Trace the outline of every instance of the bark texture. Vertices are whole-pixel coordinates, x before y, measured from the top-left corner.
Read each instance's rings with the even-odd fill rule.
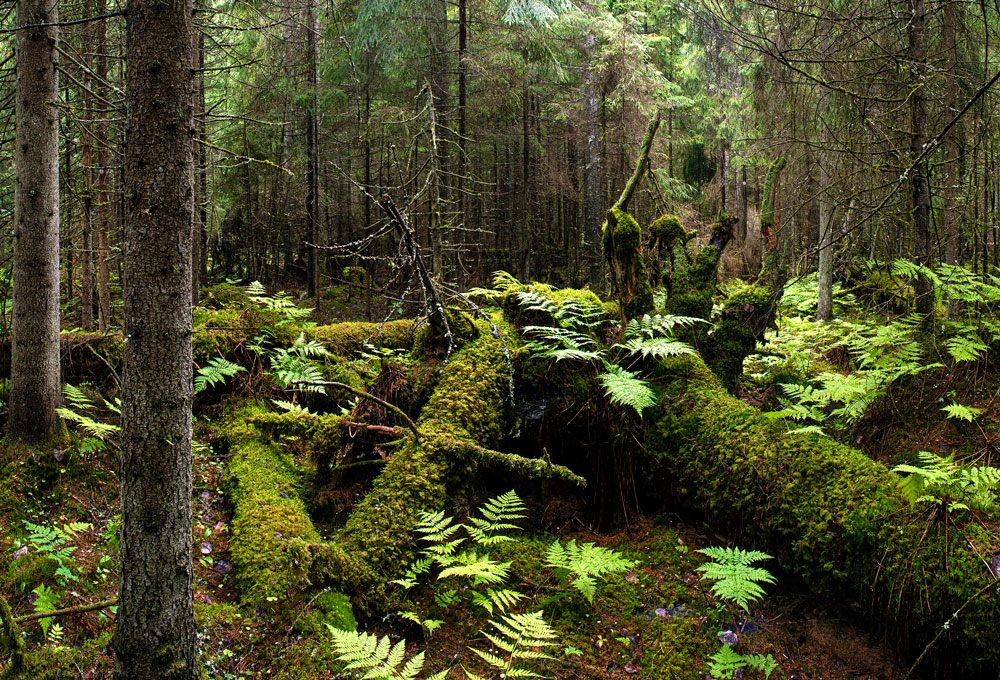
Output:
[[[193,208],[192,134],[193,130],[191,0],[130,0],[127,10],[127,36],[125,194],[126,205],[124,275],[125,320],[121,478],[122,517],[120,606],[115,642],[116,680],[160,679],[190,680],[198,676],[192,584],[191,447],[192,362],[191,255]]]
[[[59,180],[58,157],[58,79],[55,62],[58,28],[50,26],[21,29],[16,35],[16,202],[15,206],[12,327],[12,372],[9,415],[9,434],[14,440],[39,441],[48,438],[57,424],[55,409],[60,402],[59,273]],[[58,23],[57,5],[50,0],[22,0],[18,5],[18,26]]]

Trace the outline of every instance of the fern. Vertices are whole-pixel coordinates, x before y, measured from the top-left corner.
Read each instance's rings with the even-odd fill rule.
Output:
[[[774,578],[766,569],[750,566],[756,562],[771,559],[771,555],[758,551],[748,551],[737,548],[721,547],[709,547],[698,551],[712,560],[696,568],[704,578],[714,580],[710,590],[719,598],[732,602],[745,611],[749,611],[749,605],[760,600],[765,593],[760,583],[774,583]]]
[[[900,489],[912,506],[918,503],[928,502],[945,507],[948,512],[963,509],[991,510],[995,508],[995,495],[1000,486],[1000,468],[986,466],[978,467],[967,467],[955,462],[954,456],[942,457],[930,452],[923,451],[918,453],[920,465],[901,464],[892,469],[902,476],[899,481]]]
[[[977,417],[983,413],[982,409],[962,405],[955,402],[952,403],[940,409],[946,413],[947,418],[962,420],[969,422],[974,421]]]
[[[651,338],[663,336],[672,336],[674,329],[680,327],[687,327],[701,323],[709,323],[703,318],[674,315],[646,315],[639,318],[633,318],[627,323],[624,339],[628,340],[634,338]]]
[[[737,652],[729,645],[723,645],[719,651],[709,659],[709,671],[712,677],[720,680],[735,677],[737,672],[745,668],[751,668],[761,671],[767,679],[779,667],[772,655],[750,654],[741,654]]]
[[[493,669],[496,677],[505,678],[543,678],[533,667],[538,662],[555,659],[545,651],[549,647],[556,645],[557,634],[544,620],[542,611],[524,614],[512,614],[490,622],[496,632],[484,631],[483,635],[492,643],[492,650],[486,651],[475,648],[469,648]],[[485,680],[486,676],[479,675],[463,668],[469,680]]]
[[[216,357],[209,359],[206,365],[198,369],[197,373],[194,380],[194,391],[196,395],[208,388],[223,384],[227,377],[231,377],[240,372],[247,371],[244,367],[229,361],[221,357]]]
[[[549,547],[545,564],[554,568],[592,604],[596,589],[596,579],[603,578],[610,574],[623,572],[634,567],[635,563],[625,558],[620,554],[612,550],[597,546],[592,543],[577,544],[575,540],[570,540],[564,544],[560,541],[556,541]]]
[[[507,612],[519,602],[527,598],[526,596],[514,590],[508,589],[497,589],[489,588],[483,593],[473,592],[472,597],[472,603],[484,609],[487,613],[492,615],[495,609],[501,613]]]
[[[344,664],[344,670],[358,670],[363,672],[363,678],[371,680],[416,680],[423,669],[424,663],[424,652],[419,652],[406,660],[405,643],[401,641],[393,645],[388,636],[380,637],[371,634],[338,629],[328,624],[334,654],[339,662]],[[430,676],[426,680],[443,680],[447,674],[447,670]]]
[[[979,338],[971,336],[959,336],[948,339],[945,343],[945,346],[948,352],[955,361],[957,363],[968,361],[977,361],[982,357],[988,348]]]
[[[512,540],[504,531],[520,529],[513,521],[519,519],[523,519],[526,506],[512,489],[511,491],[486,502],[480,509],[483,518],[470,517],[466,525],[467,532],[472,540],[481,545],[488,546]]]
[[[510,562],[497,562],[487,555],[481,555],[474,551],[465,551],[456,555],[452,565],[442,570],[438,576],[438,580],[443,580],[450,577],[470,579],[474,585],[486,584],[493,585],[505,582],[509,576]]]
[[[685,354],[695,354],[696,350],[686,343],[668,338],[649,338],[635,337],[622,343],[618,343],[613,347],[626,349],[630,354],[641,354],[643,358],[650,357],[660,359]]]
[[[611,402],[620,405],[634,408],[641,418],[643,409],[656,403],[655,393],[638,375],[619,366],[610,364],[607,366],[608,372],[598,377],[605,389],[605,392]]]

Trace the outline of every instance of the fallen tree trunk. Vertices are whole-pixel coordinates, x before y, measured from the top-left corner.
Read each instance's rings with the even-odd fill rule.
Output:
[[[466,446],[489,447],[502,435],[510,379],[506,350],[517,341],[505,323],[498,324],[505,336],[497,337],[488,322],[476,321],[478,336],[453,355],[444,367],[442,376],[419,418],[420,440],[410,437],[391,458],[367,495],[350,516],[345,527],[334,541],[317,545],[312,569],[313,579],[339,582],[363,599],[365,605],[381,603],[387,580],[399,574],[411,561],[415,550],[413,531],[422,513],[439,511],[445,507],[451,492],[470,479],[475,467],[475,458]]]
[[[1000,599],[995,588],[982,588],[999,577],[990,563],[1000,551],[1000,537],[971,520],[928,521],[929,505],[913,510],[899,492],[895,474],[861,452],[814,434],[789,434],[748,405],[731,396],[700,358],[688,356],[661,362],[655,374],[664,389],[645,442],[650,455],[667,472],[679,501],[704,513],[708,523],[746,547],[767,549],[779,559],[782,567],[825,594],[849,598],[865,607],[873,624],[903,653],[912,659],[935,636],[953,613],[965,605],[962,615],[949,625],[933,655],[936,675],[996,678],[1000,654],[995,627],[1000,617]]]

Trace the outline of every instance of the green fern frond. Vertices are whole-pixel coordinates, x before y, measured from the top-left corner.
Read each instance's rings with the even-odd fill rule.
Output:
[[[469,648],[488,665],[508,678],[543,678],[534,667],[540,661],[554,659],[544,650],[557,644],[558,635],[544,619],[541,610],[537,612],[504,616],[489,622],[497,632],[483,632],[484,636],[492,643],[492,650],[486,651],[476,648]],[[465,669],[467,676],[472,679],[482,677]]]
[[[68,383],[63,385],[63,395],[65,399],[73,408],[82,409],[86,409],[94,407],[92,400],[79,388]]]
[[[206,365],[198,369],[194,381],[194,390],[195,394],[199,393],[208,388],[223,384],[227,378],[236,375],[237,373],[247,371],[244,367],[229,361],[221,357],[214,357],[209,359]]]
[[[671,336],[675,328],[686,327],[701,323],[708,323],[705,319],[678,315],[646,315],[639,318],[633,318],[627,323],[624,340],[629,340],[633,338],[652,338],[660,336]]]
[[[578,544],[572,539],[565,543],[558,541],[551,544],[547,552],[545,565],[563,571],[566,578],[573,587],[580,591],[588,601],[592,603],[596,590],[596,579],[602,579],[610,574],[623,572],[634,567],[635,563],[625,558],[615,551],[589,543]]]
[[[715,581],[711,586],[711,590],[716,596],[734,603],[745,611],[749,611],[749,605],[761,599],[765,593],[760,583],[775,583],[774,578],[766,569],[750,566],[756,562],[771,559],[771,555],[758,551],[724,547],[709,547],[698,551],[713,560],[698,567],[697,571],[702,572],[702,577]]]
[[[466,551],[456,555],[452,565],[442,570],[438,576],[439,580],[453,577],[470,579],[475,584],[482,584],[497,585],[505,582],[509,578],[510,562],[497,562],[487,555],[481,555],[473,551]]]
[[[641,418],[643,409],[654,404],[656,400],[655,394],[645,381],[638,377],[638,375],[619,366],[608,364],[607,372],[598,377],[604,388],[607,396],[611,402],[620,405],[634,408]]]
[[[363,678],[371,680],[415,680],[423,669],[424,661],[424,652],[419,652],[405,661],[405,643],[401,641],[393,645],[387,636],[381,637],[371,634],[339,629],[328,624],[334,654],[338,661],[344,665],[344,670],[359,670],[364,672]],[[436,674],[436,678],[444,678],[443,674]]]
[[[466,526],[468,533],[473,540],[481,545],[487,546],[511,540],[513,539],[504,532],[521,529],[514,521],[525,517],[526,506],[515,492],[512,490],[502,495],[487,501],[479,510],[483,518],[470,517]]]
[[[631,354],[641,354],[643,358],[651,357],[659,359],[686,354],[695,354],[696,350],[687,343],[667,338],[649,338],[636,337],[614,346],[627,350]]]
[[[713,678],[727,678],[734,677],[737,671],[746,668],[753,668],[763,673],[766,679],[779,667],[772,655],[750,654],[741,654],[737,652],[729,645],[723,645],[719,651],[709,659],[709,670]]]

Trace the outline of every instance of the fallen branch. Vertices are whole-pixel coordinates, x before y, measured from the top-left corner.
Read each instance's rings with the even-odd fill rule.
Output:
[[[414,421],[403,411],[394,405],[382,399],[362,390],[343,383],[332,381],[321,381],[295,380],[291,384],[301,384],[319,386],[330,386],[344,389],[356,395],[373,401],[394,412],[403,419],[414,434],[418,442],[420,439],[420,433]]]
[[[57,610],[36,613],[19,617],[14,620],[17,623],[24,623],[52,617],[75,614],[78,614],[105,609],[118,605],[118,599],[111,599],[91,604]]]

